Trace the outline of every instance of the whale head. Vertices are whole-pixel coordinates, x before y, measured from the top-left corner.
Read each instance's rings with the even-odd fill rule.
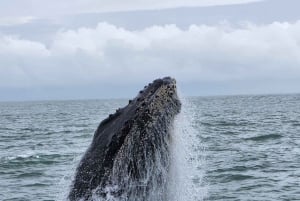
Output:
[[[128,200],[132,201],[139,200],[164,200],[165,190],[170,162],[169,153],[169,146],[172,126],[175,115],[179,113],[181,108],[181,103],[177,95],[176,80],[170,77],[155,80],[151,83],[145,86],[134,99],[130,100],[127,106],[119,109],[101,122],[94,135],[92,143],[84,155],[77,169],[74,181],[69,196],[69,200],[88,200],[95,195],[105,200],[109,196],[122,197],[122,200]]]

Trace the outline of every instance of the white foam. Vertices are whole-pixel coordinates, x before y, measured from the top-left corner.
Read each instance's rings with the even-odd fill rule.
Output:
[[[7,160],[23,159],[32,158],[38,158],[41,156],[37,155],[39,154],[33,151],[26,151],[26,152],[13,155],[9,156],[5,156],[4,159]]]

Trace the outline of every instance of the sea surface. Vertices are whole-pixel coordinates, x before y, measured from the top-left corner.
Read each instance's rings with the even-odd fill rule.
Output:
[[[255,96],[232,96],[200,97],[184,98],[183,103],[183,115],[175,121],[175,147],[174,158],[179,154],[188,160],[177,160],[173,167],[179,167],[178,176],[183,178],[184,182],[177,182],[177,187],[190,196],[177,197],[179,201],[217,200],[248,201],[271,201],[282,200],[287,201],[300,200],[300,95],[257,95]],[[36,201],[65,200],[76,167],[82,155],[90,144],[94,132],[100,122],[118,108],[126,105],[128,100],[120,100],[52,101],[28,102],[0,102],[0,201]]]

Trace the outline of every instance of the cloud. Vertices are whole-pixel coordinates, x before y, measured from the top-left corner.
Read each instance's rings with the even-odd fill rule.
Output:
[[[216,26],[192,25],[187,29],[181,29],[175,25],[153,26],[140,30],[132,31],[103,22],[98,24],[95,28],[82,28],[74,30],[62,30],[57,32],[50,45],[46,45],[39,42],[25,40],[17,37],[0,35],[0,87],[34,87],[39,86],[52,87],[108,85],[117,85],[143,83],[148,80],[167,75],[175,76],[182,83],[223,82],[247,82],[251,83],[269,81],[276,83],[281,80],[299,80],[300,76],[300,21],[293,23],[275,23],[264,25],[246,24],[242,27],[237,28],[225,23]]]
[[[29,23],[35,19],[34,17],[30,16],[22,16],[20,17],[1,17],[0,20],[0,26],[11,26],[20,25],[24,24]]]
[[[93,0],[83,2],[81,1],[77,1],[79,6],[83,7],[85,12],[97,12],[101,11],[103,12],[114,11],[118,11],[141,10],[164,9],[168,8],[185,7],[213,6],[222,5],[243,4],[251,2],[256,2],[262,0],[167,0],[163,1],[155,0],[148,1],[132,0],[127,0],[125,5],[124,1],[118,0],[102,0],[101,2]],[[90,6],[93,5],[93,7]]]
[[[83,13],[90,12],[106,12],[123,11],[144,10],[163,9],[167,8],[186,7],[212,6],[221,5],[243,4],[251,2],[263,1],[261,0],[166,0],[162,1],[158,0],[152,0],[144,1],[138,0],[126,0],[126,4],[121,0],[63,0],[65,1],[57,0],[21,0],[23,1],[15,0],[5,0],[1,2],[0,12],[0,16],[26,16],[28,15],[38,17],[55,17],[58,15],[63,15]]]

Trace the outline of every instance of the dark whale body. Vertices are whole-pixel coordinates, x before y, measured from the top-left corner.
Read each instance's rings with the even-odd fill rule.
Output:
[[[72,201],[83,200],[98,200],[145,201],[149,200],[161,201],[166,200],[166,187],[169,167],[170,163],[169,150],[170,131],[175,115],[180,112],[181,104],[177,96],[176,85],[176,81],[169,77],[155,80],[142,90],[135,99],[129,101],[128,105],[118,110],[100,123],[94,135],[93,140],[78,166],[68,199]]]

